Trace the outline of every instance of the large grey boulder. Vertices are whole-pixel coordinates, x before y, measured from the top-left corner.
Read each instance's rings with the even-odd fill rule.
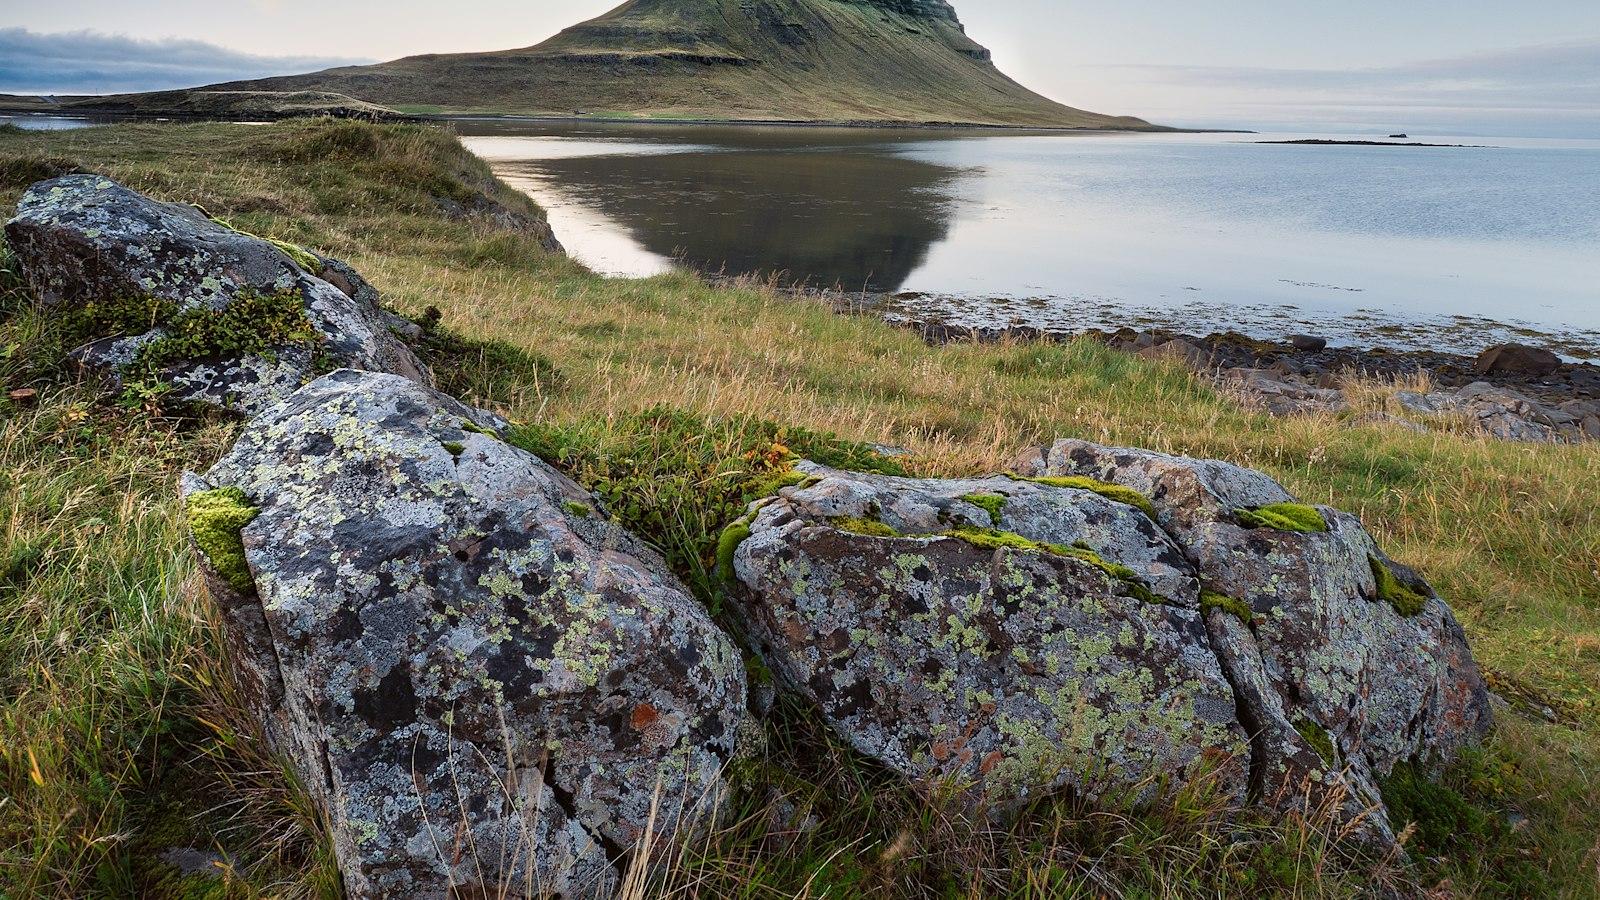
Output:
[[[1398,762],[1446,760],[1482,736],[1492,722],[1487,692],[1463,633],[1445,602],[1415,573],[1389,559],[1355,517],[1329,508],[1300,506],[1281,485],[1261,473],[1224,463],[1064,440],[1021,457],[1016,467],[1027,475],[1086,477],[1130,488],[1150,498],[1162,529],[1179,545],[1213,599],[1205,621],[1210,639],[1236,691],[1240,716],[1253,735],[1251,770],[1253,794],[1279,807],[1309,803],[1334,805],[1366,835],[1381,841],[1393,837],[1376,785]]]
[[[746,683],[741,654],[650,549],[604,518],[597,500],[535,457],[507,444],[473,410],[402,377],[342,370],[321,378],[247,424],[233,449],[204,476],[186,475],[183,487],[202,567],[225,621],[240,685],[258,707],[273,746],[287,755],[331,822],[340,869],[351,897],[610,896],[622,862],[648,835],[665,841],[713,815],[744,710]]]
[[[1071,787],[1081,794],[1150,797],[1203,777],[1214,777],[1222,793],[1244,800],[1249,744],[1232,693],[1203,625],[1198,578],[1179,547],[1141,509],[1088,490],[998,478],[944,481],[855,474],[804,464],[811,481],[782,491],[727,534],[733,600],[744,630],[780,683],[815,703],[831,726],[860,752],[925,786],[952,786],[995,813],[1045,792]]]
[[[33,294],[89,327],[89,343],[74,352],[76,361],[120,380],[149,378],[170,385],[169,397],[254,415],[283,399],[317,375],[340,366],[398,374],[427,385],[426,366],[390,331],[393,320],[376,306],[375,292],[357,290],[349,269],[302,250],[236,231],[192,206],[157,202],[99,175],[70,175],[33,185],[20,200],[17,217],[6,225],[6,236]],[[352,287],[348,294],[319,276],[324,274]]]

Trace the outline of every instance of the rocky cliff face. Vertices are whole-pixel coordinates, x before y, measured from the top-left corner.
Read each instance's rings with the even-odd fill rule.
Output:
[[[941,20],[959,24],[959,20],[955,9],[946,0],[845,0],[845,2],[853,2],[886,10],[906,16]]]

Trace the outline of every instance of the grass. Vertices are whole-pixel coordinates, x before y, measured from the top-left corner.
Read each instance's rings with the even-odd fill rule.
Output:
[[[1394,559],[1417,567],[1455,608],[1496,690],[1512,702],[1485,750],[1448,772],[1444,788],[1490,822],[1510,823],[1449,844],[1428,836],[1444,799],[1413,805],[1412,862],[1351,857],[1331,844],[1322,817],[1224,826],[1228,811],[1198,788],[1157,809],[1044,801],[1012,828],[972,822],[936,798],[913,795],[839,745],[807,712],[783,702],[767,727],[768,751],[741,773],[731,821],[699,843],[659,851],[670,864],[647,893],[666,896],[821,897],[1364,896],[1390,886],[1403,895],[1448,886],[1455,897],[1595,897],[1600,789],[1600,448],[1514,446],[1465,434],[1351,426],[1335,418],[1270,419],[1238,408],[1179,369],[1112,352],[1094,342],[927,346],[908,333],[751,287],[713,288],[682,274],[637,281],[602,279],[485,220],[446,216],[441,203],[485,190],[510,208],[537,215],[441,131],[418,127],[294,122],[270,127],[135,125],[57,134],[0,133],[0,206],[14,203],[29,173],[77,167],[103,172],[163,199],[198,203],[248,231],[345,258],[401,309],[446,335],[430,352],[450,387],[523,423],[513,436],[597,488],[608,507],[662,547],[703,599],[715,603],[718,539],[752,495],[788,477],[794,455],[830,452],[841,467],[875,464],[864,442],[904,446],[918,475],[1004,472],[1019,449],[1063,436],[1227,459],[1269,471],[1303,499],[1359,513]],[[249,717],[228,693],[214,626],[195,586],[174,486],[179,469],[205,466],[230,440],[232,426],[108,406],[59,370],[60,330],[10,289],[0,310],[0,400],[22,386],[41,391],[34,404],[0,410],[0,897],[185,897],[155,853],[175,844],[224,852],[230,896],[333,897],[327,847],[306,799],[250,735]]]

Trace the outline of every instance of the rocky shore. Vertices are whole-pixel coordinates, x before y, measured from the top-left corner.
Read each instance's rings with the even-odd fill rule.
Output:
[[[1088,330],[1082,333],[1128,353],[1178,361],[1243,401],[1278,416],[1320,414],[1346,416],[1357,423],[1384,423],[1419,431],[1442,427],[1476,431],[1498,439],[1536,443],[1573,443],[1600,440],[1600,365],[1569,362],[1547,348],[1517,344],[1496,344],[1474,356],[1436,351],[1332,346],[1323,336],[1299,335],[1282,341],[1264,340],[1233,332],[1195,335],[1173,330],[1123,328],[1116,331]],[[965,341],[1068,340],[1074,335],[1030,327],[972,328],[940,322],[889,317],[889,322],[918,332],[930,345]],[[877,315],[893,297],[810,290],[796,292],[848,314]],[[1389,395],[1382,410],[1358,410],[1354,395],[1369,396],[1375,391]]]

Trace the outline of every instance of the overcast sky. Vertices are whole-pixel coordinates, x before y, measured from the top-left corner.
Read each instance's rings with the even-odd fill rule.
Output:
[[[1181,125],[1581,137],[1600,137],[1600,0],[1143,0],[1133,3],[1075,0],[954,0],[971,34],[994,50],[1000,67],[1028,85],[1071,105]],[[614,7],[616,0],[263,0],[6,0],[0,10],[0,90],[36,93],[155,89],[419,53],[501,49],[534,44],[563,27]]]

